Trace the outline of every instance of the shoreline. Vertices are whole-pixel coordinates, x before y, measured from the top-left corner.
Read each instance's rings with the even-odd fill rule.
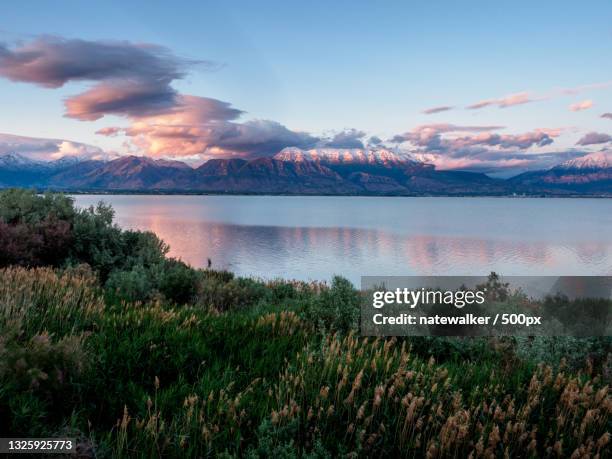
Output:
[[[612,199],[612,194],[596,194],[592,195],[576,194],[523,194],[519,195],[509,194],[394,194],[322,194],[315,193],[309,194],[285,193],[236,193],[184,191],[134,190],[77,190],[35,189],[39,193],[43,193],[47,192],[56,193],[61,193],[71,195],[127,195],[144,196],[148,195],[157,196],[228,196],[246,197],[255,196],[280,197],[350,197],[357,198],[366,197],[370,198],[374,197],[385,198],[501,198],[524,199],[528,198],[535,199],[557,198],[574,199]]]

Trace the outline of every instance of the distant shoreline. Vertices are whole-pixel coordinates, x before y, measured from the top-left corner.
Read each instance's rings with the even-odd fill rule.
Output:
[[[575,199],[586,198],[611,199],[612,194],[566,194],[558,193],[508,194],[504,193],[494,194],[467,193],[463,194],[435,194],[431,193],[397,194],[365,193],[354,194],[344,193],[305,193],[239,192],[214,192],[179,190],[118,190],[83,189],[77,190],[28,187],[0,187],[0,190],[15,188],[33,189],[39,193],[50,192],[77,195],[148,195],[161,196],[165,195],[172,196],[283,196],[306,197],[374,197],[413,198],[436,197],[463,198],[514,198],[518,199],[525,198],[571,198]]]
[[[375,197],[398,198],[507,198],[523,199],[526,198],[560,198],[583,199],[612,199],[612,194],[600,195],[570,194],[566,195],[560,194],[545,194],[539,193],[519,195],[505,194],[368,194],[364,193],[360,194],[332,194],[316,193],[308,194],[286,193],[249,193],[213,192],[165,191],[127,190],[110,190],[106,191],[96,190],[81,190],[77,191],[67,190],[40,190],[41,193],[46,191],[77,195],[127,195],[144,196],[148,195],[157,196],[237,196],[302,197]]]

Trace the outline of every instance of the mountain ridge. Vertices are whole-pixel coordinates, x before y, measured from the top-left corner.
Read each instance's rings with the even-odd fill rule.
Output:
[[[331,149],[315,149],[307,151],[286,148],[275,156],[252,159],[212,159],[195,168],[180,161],[130,155],[107,161],[97,160],[59,159],[46,164],[15,154],[0,155],[0,188],[17,186],[70,191],[175,192],[215,193],[327,194],[352,195],[510,195],[514,194],[573,195],[612,195],[612,172],[606,155],[584,156],[582,161],[567,161],[548,170],[527,172],[508,179],[492,178],[483,173],[451,170],[438,170],[432,165],[407,155],[401,156],[389,150]]]

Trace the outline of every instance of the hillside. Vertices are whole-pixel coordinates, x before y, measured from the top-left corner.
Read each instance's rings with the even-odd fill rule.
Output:
[[[251,159],[211,159],[195,169],[182,162],[138,156],[127,156],[109,161],[66,159],[48,162],[36,161],[14,154],[0,156],[0,187],[29,187],[73,191],[193,192],[212,193],[334,194],[341,195],[495,195],[522,194],[571,195],[612,195],[612,173],[611,162],[607,154],[594,154],[563,163],[548,170],[528,172],[506,180],[493,178],[482,173],[451,170],[438,170],[422,158],[406,155],[400,155],[385,149],[368,150],[360,149],[324,149],[302,150],[295,148],[286,148],[274,156]]]

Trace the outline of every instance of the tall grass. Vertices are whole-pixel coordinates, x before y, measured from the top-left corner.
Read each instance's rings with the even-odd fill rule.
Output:
[[[59,273],[49,268],[38,268],[30,270],[23,268],[0,269],[0,330],[17,329],[27,337],[42,331],[58,335],[64,335],[91,327],[95,320],[100,317],[104,309],[104,303],[99,291],[96,278],[86,269],[76,269]]]
[[[283,282],[236,281],[231,275],[205,274],[202,298],[190,306],[169,305],[158,299],[148,303],[128,303],[103,294],[94,277],[86,270],[55,271],[46,269],[11,268],[0,271],[0,434],[4,436],[41,436],[70,435],[78,437],[80,449],[100,457],[536,457],[608,457],[612,403],[605,374],[568,368],[560,356],[553,366],[537,364],[504,342],[469,341],[359,338],[354,331],[353,303],[356,293],[341,279],[330,286]],[[471,355],[448,350],[470,349]],[[330,310],[349,315],[337,318]],[[220,301],[211,291],[224,293]]]

